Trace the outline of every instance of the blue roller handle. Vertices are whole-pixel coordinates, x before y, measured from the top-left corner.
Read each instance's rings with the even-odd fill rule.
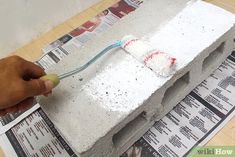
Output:
[[[87,68],[101,57],[112,49],[121,47],[122,43],[123,42],[119,41],[107,47],[95,56],[85,64],[80,67],[77,68],[73,70],[60,75],[59,74],[59,79],[61,80],[68,77],[78,73],[86,69]]]

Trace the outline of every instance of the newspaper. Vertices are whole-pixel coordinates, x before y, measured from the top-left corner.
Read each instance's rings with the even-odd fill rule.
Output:
[[[0,118],[0,135],[4,133],[10,129],[12,127],[18,123],[26,117],[28,116],[37,109],[41,107],[40,106],[37,102],[36,104],[33,104],[31,108],[27,110],[21,110],[13,113],[9,113],[1,117]]]
[[[77,157],[77,156],[57,130],[53,124],[41,108],[39,108],[22,121],[0,136],[0,144],[3,157],[7,156],[12,157],[69,157]]]
[[[183,100],[170,112],[164,117],[158,121],[130,148],[120,157],[178,157],[187,156],[194,147],[199,145],[203,145],[209,141],[230,119],[234,117],[235,103],[235,50],[222,64],[218,69],[199,85]]]

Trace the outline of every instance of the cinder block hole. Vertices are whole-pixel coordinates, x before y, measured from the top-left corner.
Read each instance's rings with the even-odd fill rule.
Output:
[[[147,122],[146,118],[144,118],[146,114],[146,112],[143,112],[140,114],[134,119],[127,124],[118,132],[114,135],[113,136],[112,140],[115,147],[117,148],[124,145],[136,132],[137,131]]]
[[[190,76],[188,71],[187,73],[177,80],[172,86],[167,89],[162,100],[162,105],[164,106],[168,105],[168,104],[171,100],[172,99],[176,97],[179,92],[183,91],[187,86],[189,84]]]
[[[222,43],[213,51],[205,58],[203,62],[202,69],[203,72],[207,70],[209,67],[213,65],[213,61],[214,62],[223,54],[225,45],[225,42]]]

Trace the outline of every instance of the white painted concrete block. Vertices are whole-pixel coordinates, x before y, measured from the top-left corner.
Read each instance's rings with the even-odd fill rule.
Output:
[[[79,54],[72,54],[69,56],[55,68],[51,68],[49,72],[58,72],[59,74],[72,69],[84,63],[105,47],[116,40],[121,39],[124,35],[131,34],[147,39],[153,47],[176,57],[178,61],[177,67],[177,71],[173,76],[165,78],[158,76],[143,64],[122,49],[118,49],[114,50],[98,61],[98,62],[79,74],[62,81],[50,99],[42,99],[41,103],[43,108],[53,122],[58,128],[77,153],[82,157],[108,157],[112,156],[117,157],[139,138],[154,122],[163,116],[169,111],[193,89],[198,84],[217,68],[233,49],[233,37],[235,36],[234,15],[221,9],[204,2],[199,1],[186,7],[186,8],[164,26],[159,28],[159,23],[155,21],[166,19],[160,16],[163,15],[170,17],[184,6],[182,0],[177,1],[165,0],[160,1],[150,0],[144,3],[139,9],[116,25],[109,31],[89,42],[81,49]],[[158,10],[168,7],[168,9],[159,14]]]

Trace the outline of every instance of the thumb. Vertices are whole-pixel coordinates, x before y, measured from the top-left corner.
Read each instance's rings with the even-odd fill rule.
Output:
[[[25,88],[26,86],[26,90],[25,91],[28,97],[32,97],[46,93],[47,93],[52,90],[54,86],[52,81],[48,80],[37,79],[33,79],[29,81],[24,82],[26,83]]]

